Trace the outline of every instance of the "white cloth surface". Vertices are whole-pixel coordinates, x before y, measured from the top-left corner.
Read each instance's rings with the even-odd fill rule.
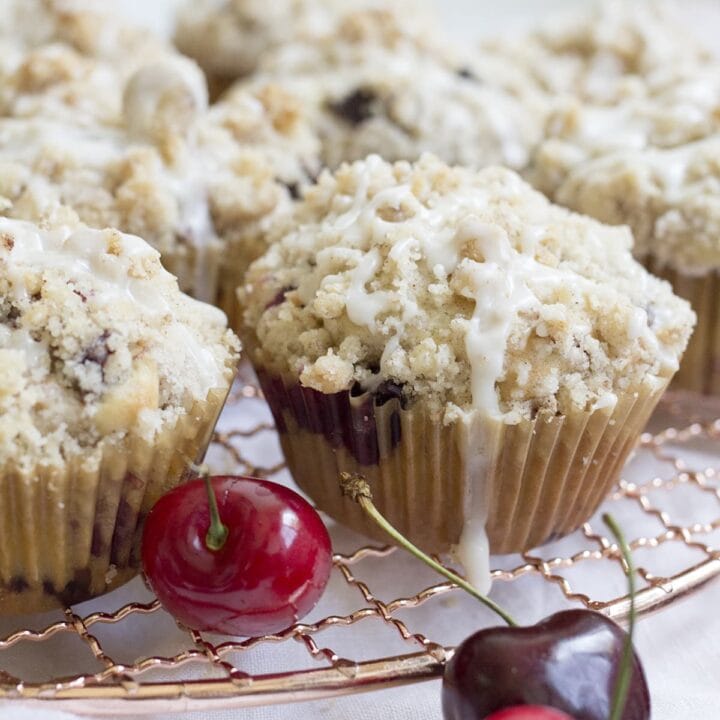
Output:
[[[640,621],[635,642],[645,667],[652,695],[654,720],[720,719],[720,612],[720,582],[713,582],[700,592]],[[308,703],[249,709],[207,709],[193,716],[214,720],[298,720],[305,717],[327,720],[401,720],[440,720],[440,681],[433,681],[399,688]],[[580,1],[574,0],[442,0],[450,27],[466,39],[507,26],[520,27],[556,8]],[[453,593],[418,609],[399,614],[411,629],[446,643],[458,642],[488,620],[488,614],[470,599]],[[384,600],[413,593],[435,581],[431,572],[397,552],[392,558],[375,562],[357,571]],[[492,595],[523,622],[531,623],[566,605],[557,589],[535,577],[506,584],[497,582]],[[103,644],[118,657],[146,642],[159,654],[177,651],[178,633],[169,619],[152,615],[150,620],[128,630],[110,627],[102,629]],[[417,650],[387,633],[374,621],[364,621],[352,634],[352,647],[342,647],[344,640],[341,631],[330,631],[327,643],[352,658],[363,659]],[[290,642],[242,659],[241,669],[257,673],[318,666],[297,643]],[[34,703],[11,701],[0,704],[2,720],[67,720],[78,716],[62,712],[71,709],[79,713],[83,709],[60,702]],[[622,593],[624,580],[620,574],[608,577],[598,572],[596,563],[588,562],[573,571],[572,581],[580,587],[602,588],[608,598]],[[166,8],[180,0],[113,0],[134,16],[166,30],[169,26]],[[338,578],[334,578],[327,599],[311,616],[317,619],[326,614],[329,601],[334,611],[349,612],[365,605],[359,595],[353,592]],[[108,598],[88,605],[81,612],[119,607],[125,602],[145,596],[145,591],[137,582]],[[668,573],[687,563],[686,550],[679,543],[666,543],[662,557]],[[332,527],[334,548],[341,551],[358,545],[358,537],[340,528]],[[635,523],[647,520],[622,510],[618,518],[631,535],[637,535]],[[158,709],[149,716],[164,720],[178,720],[189,717],[186,713],[160,713]],[[696,461],[704,466],[719,464],[706,447]],[[149,714],[136,715],[130,702],[117,715],[138,719]],[[189,666],[183,671],[186,676],[202,677],[202,671]],[[715,26],[702,23],[704,33],[716,37]],[[677,509],[694,513],[698,506]],[[43,660],[52,666],[58,655]],[[0,622],[0,632],[6,635],[7,625]],[[18,652],[17,662],[23,663],[22,651]],[[256,451],[265,452],[262,440]],[[39,627],[46,618],[35,621]]]

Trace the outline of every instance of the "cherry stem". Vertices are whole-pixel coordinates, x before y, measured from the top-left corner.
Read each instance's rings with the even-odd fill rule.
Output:
[[[210,478],[210,472],[206,465],[199,466],[193,465],[190,467],[199,474],[204,480],[207,492],[210,515],[210,526],[205,538],[205,545],[212,551],[218,551],[222,549],[227,540],[229,532],[227,526],[223,524],[220,515],[214,490]]]
[[[621,529],[613,517],[608,514],[603,514],[602,519],[613,535],[617,543],[626,567],[630,602],[630,608],[628,618],[628,630],[624,645],[616,684],[613,697],[612,708],[609,720],[621,720],[623,715],[627,700],[631,679],[633,655],[633,648],[632,639],[634,631],[636,618],[635,597],[635,570],[629,546]]]
[[[349,497],[360,505],[364,512],[379,526],[400,546],[440,574],[484,604],[504,620],[511,627],[517,626],[517,622],[502,608],[489,598],[483,595],[469,583],[457,574],[449,570],[418,548],[393,527],[390,523],[378,510],[373,502],[371,490],[366,480],[361,475],[353,475],[342,472],[341,477],[341,487],[343,494]]]

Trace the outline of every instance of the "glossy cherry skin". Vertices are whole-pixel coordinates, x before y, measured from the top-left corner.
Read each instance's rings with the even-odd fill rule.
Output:
[[[161,603],[178,621],[193,629],[238,636],[254,636],[274,633],[295,623],[314,607],[326,587],[332,566],[331,544],[327,530],[317,513],[300,495],[282,485],[252,478],[227,476],[211,478],[221,519],[230,532],[221,550],[211,551],[204,541],[211,522],[207,492],[204,480],[194,480],[178,487],[161,498],[149,513],[145,524],[142,549],[143,567],[149,582]]]
[[[486,720],[574,720],[568,715],[558,710],[543,706],[529,705],[523,706],[515,706],[495,712],[488,716]]]
[[[460,644],[446,668],[443,681],[443,712],[446,720],[480,720],[501,709],[519,705],[536,705],[552,707],[566,713],[576,720],[608,720],[626,635],[618,625],[603,615],[587,610],[570,610],[557,613],[534,626],[524,627],[498,627],[479,631]],[[639,659],[634,654],[629,692],[622,720],[647,720],[650,715],[650,702],[647,684]]]

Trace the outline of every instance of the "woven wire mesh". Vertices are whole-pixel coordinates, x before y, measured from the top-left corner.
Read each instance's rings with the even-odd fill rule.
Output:
[[[139,581],[126,590],[99,599],[102,610],[67,609],[57,617],[15,618],[0,622],[0,698],[63,699],[76,710],[104,710],[132,707],[132,712],[154,711],[162,701],[186,709],[224,705],[253,705],[319,697],[438,677],[453,646],[473,629],[496,621],[462,592],[418,563],[411,586],[399,579],[398,567],[416,562],[391,546],[373,545],[339,526],[333,526],[334,568],[329,588],[317,609],[302,622],[274,635],[242,639],[223,638],[178,627]],[[720,502],[719,403],[671,394],[661,404],[615,491],[600,509],[616,516],[632,543],[640,588],[636,603],[641,614],[658,609],[695,590],[720,573]],[[604,534],[599,513],[572,536],[522,555],[495,558],[494,586],[503,603],[512,597],[509,588],[551,596],[545,601],[556,608],[583,605],[623,621],[628,612],[623,562],[616,545]],[[289,483],[267,407],[247,370],[232,393],[208,459],[215,471],[258,475]],[[577,573],[593,562],[596,572]]]

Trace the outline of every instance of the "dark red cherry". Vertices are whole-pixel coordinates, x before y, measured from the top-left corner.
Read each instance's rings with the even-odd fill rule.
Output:
[[[547,706],[562,711],[576,720],[608,720],[627,634],[615,623],[604,615],[586,610],[569,610],[555,614],[534,626],[524,627],[496,627],[477,632],[459,645],[444,674],[442,696],[445,720],[480,720],[501,709],[521,705]],[[648,720],[650,711],[649,691],[640,661],[633,652],[629,691],[622,720]]]
[[[523,706],[515,706],[495,712],[488,716],[486,720],[574,720],[568,715],[558,710],[543,706],[529,705]]]
[[[253,636],[274,633],[295,623],[313,608],[325,589],[332,566],[331,543],[326,528],[315,510],[298,494],[282,485],[254,478],[225,476],[209,478],[210,486],[216,498],[223,532],[215,550],[208,546],[211,515],[206,480],[195,480],[178,487],[161,498],[146,518],[142,549],[144,571],[160,602],[176,619],[193,629],[240,636]]]

